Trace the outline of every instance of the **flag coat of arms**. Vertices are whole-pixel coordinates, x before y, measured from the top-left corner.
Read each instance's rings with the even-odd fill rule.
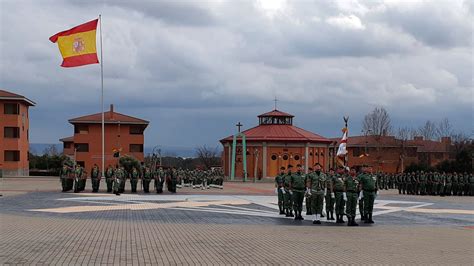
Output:
[[[96,31],[98,22],[98,18],[67,30],[57,33],[49,38],[52,43],[57,43],[61,54],[63,58],[62,67],[74,67],[91,64],[99,63],[97,55],[96,42]]]

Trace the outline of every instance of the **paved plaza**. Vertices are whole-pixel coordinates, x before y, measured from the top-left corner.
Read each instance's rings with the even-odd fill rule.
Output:
[[[179,189],[177,194],[162,194],[126,193],[119,196],[103,193],[105,185],[101,183],[101,193],[90,193],[90,182],[83,193],[61,193],[58,178],[2,178],[0,182],[0,255],[0,264],[129,264],[133,265],[152,264],[191,265],[200,264],[360,264],[474,264],[474,197],[442,197],[398,195],[395,190],[383,191],[376,201],[374,212],[375,224],[350,227],[325,220],[322,225],[313,225],[309,216],[303,221],[296,221],[279,215],[272,183],[248,183],[226,182],[223,189],[204,190],[187,188]]]

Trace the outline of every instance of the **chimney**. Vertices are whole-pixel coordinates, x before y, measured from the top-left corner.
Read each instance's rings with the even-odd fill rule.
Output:
[[[416,141],[423,141],[423,136],[415,136],[414,139]]]
[[[451,144],[451,138],[449,137],[442,137],[441,140],[441,142],[447,144]]]
[[[114,117],[114,105],[112,104],[110,104],[110,118],[113,119]]]

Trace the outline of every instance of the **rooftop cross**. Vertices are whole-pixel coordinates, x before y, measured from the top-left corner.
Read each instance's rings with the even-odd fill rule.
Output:
[[[277,110],[277,102],[278,100],[276,96],[275,95],[274,102],[274,109]]]
[[[243,126],[239,121],[238,124],[235,125],[238,127],[238,131],[240,134],[241,130],[242,125]]]

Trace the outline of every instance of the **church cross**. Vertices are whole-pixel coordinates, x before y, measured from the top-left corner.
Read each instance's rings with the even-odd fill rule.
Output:
[[[240,134],[241,130],[242,125],[243,126],[239,121],[238,124],[235,125],[238,127],[238,131]]]
[[[274,102],[274,109],[277,110],[277,102],[278,100],[276,96],[275,95]]]

